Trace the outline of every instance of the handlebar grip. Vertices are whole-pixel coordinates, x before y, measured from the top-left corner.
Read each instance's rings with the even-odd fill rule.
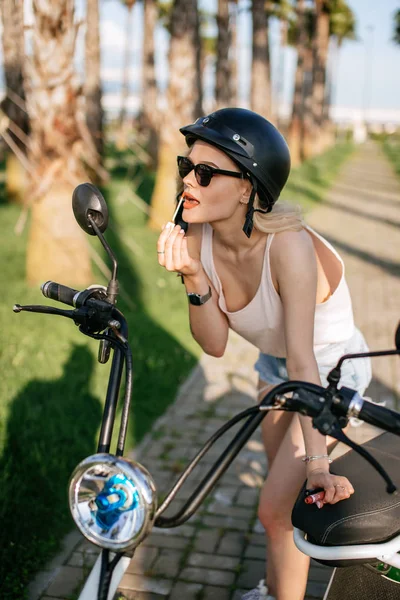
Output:
[[[380,427],[386,431],[399,435],[400,435],[400,414],[387,408],[375,404],[364,399],[358,418],[375,426]]]
[[[42,292],[44,296],[50,299],[58,301],[71,306],[75,306],[73,300],[76,295],[80,293],[79,291],[57,283],[50,281],[46,281],[41,287]]]

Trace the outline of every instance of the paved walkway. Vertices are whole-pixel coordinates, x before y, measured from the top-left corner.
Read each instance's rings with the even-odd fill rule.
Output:
[[[138,550],[120,586],[121,596],[130,600],[238,600],[244,591],[254,586],[264,575],[265,548],[264,535],[256,517],[258,493],[266,467],[259,433],[256,433],[227,472],[200,512],[186,524],[176,529],[155,530]],[[361,148],[345,166],[327,201],[311,213],[308,223],[333,242],[345,260],[347,277],[352,294],[357,324],[363,331],[371,347],[378,349],[393,347],[394,332],[400,316],[399,300],[400,294],[400,183],[378,147],[371,144]],[[216,429],[231,416],[254,403],[256,379],[252,367],[257,353],[254,348],[236,336],[231,336],[227,353],[222,360],[204,356],[180,391],[177,399],[135,452],[135,457],[151,471],[161,493],[167,491],[187,461]],[[97,550],[74,532],[66,538],[64,550],[29,587],[29,600],[67,600],[77,589],[96,557]],[[373,359],[374,379],[368,391],[370,396],[396,406],[396,393],[400,393],[399,358]],[[308,582],[306,600],[322,598],[331,569],[313,563]],[[209,453],[193,475],[194,479],[174,503],[174,513],[227,442],[228,434]],[[356,435],[363,437],[371,434],[365,425],[355,430]]]

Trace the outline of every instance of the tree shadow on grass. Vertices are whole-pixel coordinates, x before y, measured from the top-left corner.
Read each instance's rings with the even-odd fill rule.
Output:
[[[0,553],[0,596],[3,600],[23,598],[25,588],[32,575],[57,548],[63,536],[72,526],[67,503],[67,487],[69,478],[76,465],[96,447],[95,435],[97,431],[101,413],[99,402],[90,392],[90,383],[93,366],[93,357],[85,346],[78,345],[73,348],[60,379],[53,381],[31,381],[12,402],[8,419],[3,456],[0,461]]]

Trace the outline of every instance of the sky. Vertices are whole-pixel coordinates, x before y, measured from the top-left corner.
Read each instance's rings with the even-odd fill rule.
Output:
[[[400,0],[347,0],[356,17],[356,41],[344,41],[339,54],[336,84],[334,91],[333,104],[341,108],[354,109],[358,114],[380,110],[398,112],[400,121],[400,47],[391,41],[393,34],[393,14],[400,6]],[[117,73],[112,71],[120,62],[124,36],[123,27],[126,12],[118,0],[103,0],[101,7],[101,15],[103,38],[103,72],[107,88],[116,90],[118,85]],[[238,23],[240,88],[242,92],[241,104],[245,104],[248,97],[251,50],[251,19],[243,10]],[[284,102],[289,108],[293,91],[294,71],[296,63],[296,51],[289,47],[282,52],[285,68]],[[157,31],[157,47],[161,49],[158,55],[157,66],[158,77],[161,84],[165,84],[168,67],[166,60],[167,38],[165,32]],[[140,14],[141,8],[138,4],[134,9],[136,13],[136,25],[134,37],[134,49],[132,53],[132,75],[137,74],[139,68],[142,33],[140,26]],[[273,66],[276,72],[280,59],[278,22],[272,22],[270,34]],[[216,10],[217,0],[200,0],[200,5],[209,10]],[[239,6],[248,5],[248,0],[239,0]]]
[[[397,113],[400,122],[400,46],[391,41],[393,33],[393,14],[400,6],[400,0],[346,0],[356,16],[356,41],[344,41],[338,58],[336,84],[333,94],[333,103],[339,111],[343,109],[362,115],[385,111],[386,115]],[[127,11],[120,0],[100,0],[102,60],[102,75],[106,108],[117,110],[122,77],[122,65]],[[273,75],[276,75],[280,61],[284,61],[285,74],[284,81],[283,110],[290,110],[296,62],[296,51],[289,47],[282,52],[279,47],[279,23],[272,20],[270,30]],[[251,53],[251,20],[246,11],[242,11],[238,21],[238,61],[240,88],[240,104],[245,106],[248,100]],[[134,25],[131,61],[132,96],[129,104],[133,110],[137,107],[137,92],[140,87],[140,72],[142,37],[142,4],[138,2],[134,8]],[[166,85],[168,69],[167,56],[168,36],[160,26],[156,33],[156,46],[158,50],[156,57],[157,80],[162,88]],[[83,46],[84,28],[82,28],[78,41],[76,64],[79,71],[83,69]],[[85,17],[85,0],[76,0],[77,19]],[[216,9],[217,0],[199,0],[200,6],[211,11]],[[27,21],[32,19],[29,0],[25,0]],[[208,91],[212,85],[212,75],[210,69],[206,79]],[[239,7],[249,6],[249,0],[239,0]]]

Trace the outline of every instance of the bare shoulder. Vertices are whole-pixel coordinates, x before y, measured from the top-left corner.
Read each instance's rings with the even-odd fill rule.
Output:
[[[187,231],[186,236],[188,247],[189,254],[194,258],[200,258],[201,245],[202,233],[202,225],[200,222],[195,224],[190,224]]]
[[[289,230],[276,233],[270,251],[271,259],[274,264],[284,264],[288,262],[293,263],[297,266],[305,261],[315,260],[315,253],[312,239],[306,230],[303,229],[299,231],[295,231]]]

